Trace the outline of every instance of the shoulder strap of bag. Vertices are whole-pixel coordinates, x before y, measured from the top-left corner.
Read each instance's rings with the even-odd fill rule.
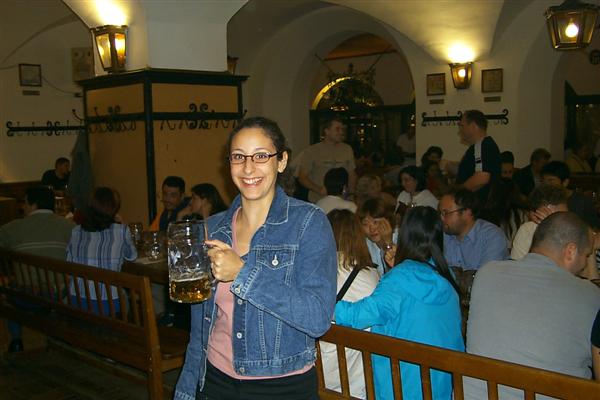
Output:
[[[336,298],[336,302],[338,302],[343,298],[359,271],[359,267],[355,266],[350,274],[344,283],[344,284],[337,294]]]

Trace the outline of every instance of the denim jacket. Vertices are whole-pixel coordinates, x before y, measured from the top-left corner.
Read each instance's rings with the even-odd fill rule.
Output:
[[[315,340],[328,330],[332,319],[336,293],[336,247],[330,224],[322,211],[315,206],[287,196],[279,186],[265,222],[252,237],[249,252],[243,257],[244,265],[229,289],[235,295],[232,339],[233,343],[233,366],[238,375],[261,376],[279,375],[298,370],[314,362],[316,358]],[[174,399],[179,400],[194,400],[198,383],[203,388],[206,365],[208,339],[216,316],[214,292],[210,299],[192,306],[191,334],[184,365],[177,384]],[[235,210],[241,206],[239,195],[229,209],[208,219],[209,236],[232,245],[231,221]]]

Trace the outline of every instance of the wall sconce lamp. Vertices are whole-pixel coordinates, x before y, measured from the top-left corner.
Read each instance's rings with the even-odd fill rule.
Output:
[[[95,39],[95,42],[103,69],[110,73],[120,72],[125,70],[126,52],[126,38],[127,26],[107,25],[91,29]]]
[[[451,74],[454,86],[457,89],[467,89],[470,85],[472,73],[472,62],[468,62],[466,63],[453,63],[449,64],[451,70]]]
[[[599,11],[599,7],[595,5],[581,2],[578,0],[566,0],[561,5],[549,7],[545,13],[548,28],[552,43],[553,48],[559,50],[581,49],[586,47],[590,44],[598,15]]]

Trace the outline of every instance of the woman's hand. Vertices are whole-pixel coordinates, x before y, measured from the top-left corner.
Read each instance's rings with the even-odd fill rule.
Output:
[[[381,243],[380,247],[384,248],[392,243],[392,226],[386,218],[376,218],[377,228],[380,235],[382,243]]]
[[[384,255],[384,259],[389,268],[393,268],[395,265],[395,258],[397,247],[397,246],[392,244],[386,249]]]
[[[543,206],[535,210],[531,211],[530,211],[528,216],[530,220],[537,224],[541,223],[544,219],[553,213],[553,210],[551,209],[547,206]]]
[[[176,219],[177,221],[181,221],[185,216],[192,214],[192,209],[191,204],[188,204],[187,206],[180,210],[177,214]]]
[[[227,282],[232,281],[236,278],[244,264],[242,260],[228,244],[218,240],[206,240],[206,244],[211,247],[208,251],[208,255],[211,259],[211,267],[214,278],[222,282]]]

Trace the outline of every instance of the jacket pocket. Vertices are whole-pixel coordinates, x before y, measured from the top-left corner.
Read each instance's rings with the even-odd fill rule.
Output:
[[[297,246],[291,245],[273,245],[271,246],[257,246],[256,251],[257,263],[265,267],[275,270],[286,268],[291,265],[293,265]]]

